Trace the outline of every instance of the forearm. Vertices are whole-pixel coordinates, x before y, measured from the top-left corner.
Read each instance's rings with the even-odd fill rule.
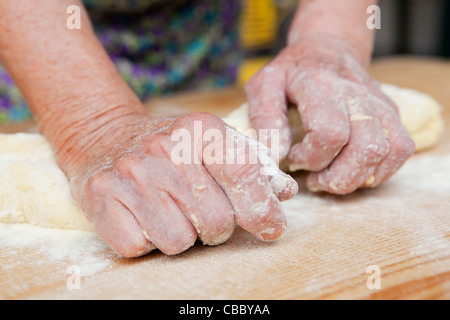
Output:
[[[344,40],[355,50],[357,57],[363,65],[368,66],[372,54],[375,31],[366,27],[367,13],[367,7],[378,2],[375,0],[345,0],[341,1],[331,0],[302,0],[291,25],[291,28],[288,37],[288,44],[295,44],[302,36],[327,35],[339,38]]]
[[[70,157],[83,151],[90,143],[87,133],[100,130],[102,125],[118,117],[132,113],[144,113],[144,108],[137,97],[123,80],[94,34],[87,15],[80,2],[71,0],[45,1],[13,0],[15,1],[0,1],[0,59],[17,84],[41,131],[48,139],[59,154],[66,154],[61,157]],[[81,30],[69,30],[66,25],[67,14],[65,9],[75,2],[81,9]]]

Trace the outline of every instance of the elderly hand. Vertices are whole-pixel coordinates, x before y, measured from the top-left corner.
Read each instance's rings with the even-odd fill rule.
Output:
[[[267,128],[280,130],[281,141],[280,156],[286,156],[291,168],[311,171],[307,181],[308,188],[314,191],[327,191],[332,193],[343,194],[352,192],[358,188],[377,186],[394,174],[415,151],[414,143],[399,119],[397,108],[381,91],[375,81],[371,79],[357,57],[357,53],[344,40],[329,36],[318,36],[312,37],[302,37],[294,44],[289,45],[273,60],[251,79],[246,87],[249,104],[249,116],[253,127],[257,130]],[[291,138],[286,111],[288,102],[294,103],[298,108],[306,134],[304,140],[290,148]]]
[[[255,162],[233,163],[229,161],[212,161],[211,155],[217,160],[217,150],[222,150],[224,158],[231,152],[248,155],[250,149],[226,148],[223,144],[228,130],[232,141],[241,146],[247,138],[226,125],[222,120],[209,114],[198,113],[177,118],[157,119],[141,114],[123,116],[106,122],[100,130],[93,131],[88,138],[95,142],[75,156],[68,157],[68,152],[61,150],[57,153],[59,162],[69,176],[74,197],[86,213],[98,234],[119,254],[126,257],[140,256],[147,253],[156,247],[166,254],[180,253],[193,245],[198,237],[205,244],[214,245],[222,243],[230,237],[236,223],[259,239],[269,241],[280,237],[287,226],[280,200],[287,200],[297,193],[298,187],[293,179],[279,170],[269,156],[262,151]],[[192,150],[192,162],[180,162],[178,158],[179,137],[177,130],[188,134],[187,149],[182,149],[187,153]],[[205,141],[196,146],[199,136],[194,124],[200,122]],[[272,175],[265,175],[263,169],[268,167],[275,170]],[[205,136],[210,128],[213,135]],[[207,152],[215,149],[216,154]],[[66,149],[68,144],[61,143]]]

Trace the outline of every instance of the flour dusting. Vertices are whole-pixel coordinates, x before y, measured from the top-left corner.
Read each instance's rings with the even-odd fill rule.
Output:
[[[434,156],[422,154],[424,155],[417,155],[410,159],[405,164],[396,174],[393,178],[394,182],[402,186],[403,191],[411,190],[418,191],[431,191],[450,194],[450,155]]]
[[[55,263],[64,262],[67,266],[74,265],[78,267],[82,276],[90,276],[107,268],[111,265],[114,255],[103,240],[93,232],[39,227],[27,224],[8,224],[0,223],[0,253],[4,250],[9,254],[26,250],[32,252],[33,256],[39,258],[31,262],[27,259],[25,263],[22,259],[10,259],[0,254],[2,259],[1,269],[6,270],[16,268],[24,263],[38,266],[51,261]]]

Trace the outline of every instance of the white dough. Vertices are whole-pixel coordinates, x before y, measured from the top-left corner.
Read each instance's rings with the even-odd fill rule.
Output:
[[[382,84],[380,89],[398,106],[401,119],[403,124],[413,139],[416,145],[416,150],[419,151],[432,147],[437,143],[444,130],[444,121],[441,115],[442,108],[436,100],[430,96],[412,89],[402,88],[389,84]]]
[[[71,197],[68,180],[56,164],[52,150],[45,138],[39,134],[18,133],[20,134],[0,134],[0,222],[9,223],[28,223],[45,227],[53,227],[66,229],[93,230],[91,225],[84,216],[81,210]],[[436,143],[443,130],[444,125],[440,114],[441,108],[433,98],[413,90],[399,88],[392,85],[383,84],[382,89],[398,106],[400,110],[402,121],[416,143],[418,150],[432,146]],[[223,119],[229,124],[245,134],[250,127],[247,112],[247,105],[245,104]],[[299,118],[296,112],[291,115],[298,118],[293,122],[299,123]],[[292,130],[297,131],[301,130],[293,126]]]
[[[0,134],[0,222],[11,223],[28,223],[45,227],[54,227],[66,229],[73,229],[89,231],[93,231],[91,224],[87,221],[82,212],[71,196],[68,182],[66,177],[56,164],[51,147],[43,136],[39,134],[17,133],[19,134]]]

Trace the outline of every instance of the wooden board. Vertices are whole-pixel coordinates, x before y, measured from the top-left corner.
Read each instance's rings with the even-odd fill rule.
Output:
[[[444,137],[436,148],[415,155],[395,177],[376,190],[361,190],[348,196],[309,193],[304,187],[305,173],[294,174],[301,187],[299,196],[285,204],[289,228],[281,239],[273,243],[264,243],[254,239],[246,232],[238,228],[231,239],[221,246],[209,247],[198,244],[184,253],[170,257],[157,252],[135,259],[121,259],[114,255],[96,235],[72,231],[64,231],[17,225],[0,228],[0,299],[118,299],[323,299],[450,299],[450,130],[448,126]],[[446,122],[450,124],[450,62],[444,61],[400,57],[375,62],[369,71],[376,79],[429,93],[443,105]],[[176,114],[198,111],[206,111],[222,116],[246,100],[242,89],[232,88],[221,91],[178,95],[174,97],[156,99],[147,104],[149,111],[158,114]],[[0,129],[5,132],[34,130],[32,123],[6,126]],[[371,280],[376,274],[369,272],[371,267],[380,271],[380,289],[373,288]]]

